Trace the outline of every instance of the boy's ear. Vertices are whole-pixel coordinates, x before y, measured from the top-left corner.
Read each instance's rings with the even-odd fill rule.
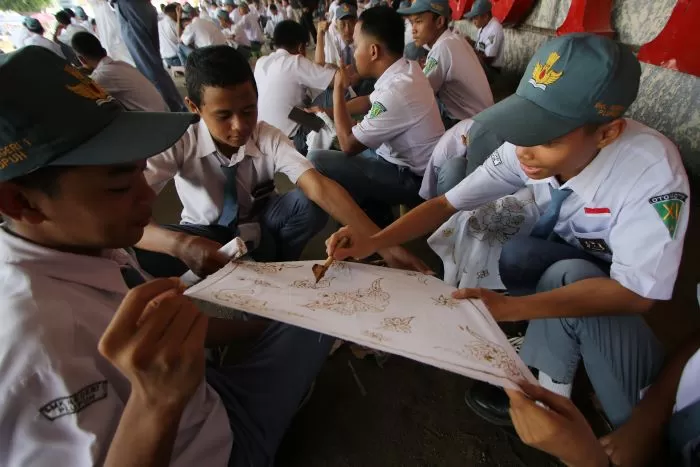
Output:
[[[185,102],[187,106],[190,111],[191,112],[199,115],[200,111],[198,107],[189,97],[185,97]]]
[[[619,118],[601,126],[598,130],[599,139],[598,142],[598,149],[602,149],[617,140],[622,134],[626,128],[627,124],[625,118]]]
[[[0,214],[15,221],[20,221],[32,224],[38,224],[46,220],[46,216],[39,210],[35,207],[33,202],[26,196],[24,190],[17,184],[10,182],[2,182],[0,185]]]

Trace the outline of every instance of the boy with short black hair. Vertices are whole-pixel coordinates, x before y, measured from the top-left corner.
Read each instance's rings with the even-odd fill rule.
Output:
[[[443,122],[447,130],[460,121],[471,117],[493,104],[493,96],[486,76],[475,52],[461,37],[449,30],[449,23],[451,15],[451,9],[448,0],[416,0],[409,8],[398,9],[398,13],[409,18],[412,25],[413,39],[418,47],[426,46],[430,49],[423,69],[437,97]]]
[[[582,361],[607,417],[615,427],[625,422],[640,397],[639,391],[653,380],[663,363],[663,349],[641,316],[658,300],[670,300],[678,270],[688,218],[689,183],[677,148],[664,136],[639,122],[621,117],[637,96],[642,68],[633,53],[623,45],[593,34],[570,34],[549,41],[538,50],[530,62],[515,94],[476,116],[474,120],[506,141],[488,160],[448,193],[425,203],[369,239],[347,227],[332,237],[328,249],[337,258],[364,257],[376,248],[400,244],[435,230],[459,210],[468,211],[529,186],[541,214],[530,235],[514,236],[504,243],[498,269],[510,296],[483,289],[457,290],[455,298],[481,298],[497,321],[531,320],[520,355],[528,365],[539,370],[540,384],[560,394],[569,395],[577,368]],[[490,421],[509,424],[507,397],[489,385],[474,385],[466,399],[471,408]],[[335,251],[339,239],[349,236],[352,247]]]
[[[149,159],[145,175],[150,186],[159,191],[173,178],[183,207],[181,224],[162,227],[152,224],[147,227],[139,245],[138,257],[145,269],[155,276],[170,277],[192,269],[201,276],[214,272],[228,261],[217,252],[221,246],[240,234],[251,246],[253,257],[262,261],[297,261],[309,239],[324,227],[329,213],[342,224],[350,224],[365,232],[374,232],[378,230],[341,186],[317,172],[309,161],[297,152],[285,134],[263,121],[258,121],[258,92],[249,63],[235,50],[225,45],[200,49],[192,53],[186,69],[187,103],[192,112],[201,117],[171,149]],[[418,260],[400,247],[381,252],[388,261],[424,269]],[[278,194],[273,180],[276,173],[284,173],[298,188],[285,194]]]
[[[208,319],[183,294],[184,287],[174,278],[148,282],[132,257],[124,250],[137,242],[150,218],[154,195],[143,176],[146,158],[172,144],[196,118],[193,114],[125,112],[114,99],[76,69],[43,48],[31,47],[0,57],[0,118],[6,122],[0,133],[0,213],[8,222],[0,227],[0,337],[0,464],[11,467],[44,466],[230,466],[272,465],[280,440],[327,355],[333,340],[308,331],[280,324],[248,323]],[[204,347],[229,343],[242,335],[258,336],[249,356],[237,366],[205,369]]]
[[[339,144],[342,151],[310,151],[309,158],[320,171],[344,186],[358,203],[370,212],[376,223],[387,225],[392,219],[391,206],[402,204],[413,205],[420,203],[418,193],[425,169],[433,149],[445,131],[430,84],[417,63],[403,58],[403,19],[390,7],[374,7],[363,12],[355,28],[355,64],[360,77],[377,79],[372,95],[356,98],[346,103],[344,93],[348,78],[344,68],[336,75],[334,87],[333,113]],[[354,127],[351,116],[365,113],[365,118]]]
[[[70,15],[64,10],[60,10],[54,15],[57,22],[58,23],[55,31],[53,37],[54,42],[62,43],[70,47],[73,35],[79,32],[89,32],[88,30],[80,26],[78,26],[72,23]]]

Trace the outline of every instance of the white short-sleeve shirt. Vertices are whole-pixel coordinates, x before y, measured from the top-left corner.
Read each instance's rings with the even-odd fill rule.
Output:
[[[494,102],[492,93],[485,73],[477,55],[468,42],[458,35],[447,29],[438,39],[429,52],[424,67],[424,71],[435,93],[444,105],[450,118],[461,120],[470,118],[488,107],[492,106]]]
[[[79,32],[90,32],[89,30],[82,27],[74,24],[70,24],[63,29],[58,37],[59,41],[71,47],[72,47],[71,43],[73,36]]]
[[[564,202],[554,232],[566,242],[603,260],[611,263],[610,277],[631,291],[650,299],[666,300],[671,298],[681,257],[689,210],[689,183],[678,149],[670,140],[658,132],[638,122],[628,119],[625,131],[615,142],[603,149],[595,159],[580,173],[560,186],[574,191]],[[551,199],[549,186],[561,188],[555,177],[537,181],[529,179],[520,166],[514,145],[506,143],[468,177],[446,194],[448,202],[458,210],[471,210],[484,203],[512,193],[527,185],[531,186],[540,213],[545,211]]]
[[[445,131],[433,92],[428,81],[417,62],[403,59],[398,60],[387,69],[376,82],[374,90],[370,96],[371,109],[361,122],[353,127],[353,134],[358,141],[369,148],[376,149],[377,154],[393,164],[409,167],[415,175],[422,176],[435,146]]]
[[[476,50],[482,52],[487,57],[494,57],[494,61],[490,64],[494,67],[499,68],[504,65],[503,55],[504,51],[504,32],[501,24],[494,16],[485,27],[478,29],[476,44]]]
[[[445,132],[435,147],[426,168],[419,194],[422,198],[427,200],[437,196],[437,172],[446,161],[458,157],[467,157],[467,148],[466,141],[467,135],[473,123],[472,119],[466,119],[461,121]]]
[[[300,125],[287,117],[294,106],[302,107],[307,96],[313,99],[328,88],[335,75],[335,70],[329,67],[323,67],[300,55],[293,55],[283,49],[277,49],[272,53],[259,59],[256,64],[254,74],[259,94],[259,120],[264,121],[278,128],[289,137],[295,136]]]
[[[215,45],[227,45],[227,40],[217,25],[211,21],[203,19],[199,17],[195,17],[191,23],[184,30],[181,37],[181,42],[188,46],[193,46],[196,48],[200,48]]]
[[[353,64],[354,62],[355,43],[347,44],[342,38],[335,26],[330,26],[328,30],[325,34],[324,49],[324,60],[326,64],[337,65],[341,61],[345,64]],[[349,63],[345,63],[349,57],[351,59]],[[349,49],[349,53],[345,51]]]
[[[60,46],[54,42],[46,38],[42,35],[30,32],[29,36],[24,40],[24,46],[39,46],[47,49],[51,51],[63,59],[65,58]]]
[[[155,112],[168,112],[169,108],[157,88],[142,74],[134,67],[122,61],[116,61],[106,56],[99,63],[91,75],[92,79],[120,102],[128,110]]]
[[[242,15],[236,10],[239,15],[237,21],[234,21],[236,25],[242,27],[249,41],[254,42],[264,42],[264,34],[262,29],[258,20],[260,18],[251,10],[247,15]]]
[[[180,41],[177,31],[177,24],[173,19],[166,15],[164,15],[162,19],[159,20],[158,25],[160,52],[162,58],[172,58],[178,56],[178,45]]]
[[[220,167],[238,165],[237,176],[237,189],[240,221],[249,220],[252,204],[251,192],[258,184],[273,180],[276,173],[283,173],[295,184],[299,177],[314,166],[296,150],[290,140],[277,129],[264,122],[259,122],[250,139],[230,160],[219,153],[203,119],[197,124],[192,125],[179,141],[170,149],[148,160],[145,176],[148,183],[158,193],[168,181],[174,178],[177,192],[183,206],[181,222],[202,225],[210,225],[216,223],[221,214],[224,202],[225,176]]]
[[[130,381],[98,353],[98,343],[127,291],[120,272],[120,265],[135,264],[124,250],[105,251],[102,257],[80,255],[53,250],[31,243],[0,228],[0,319],[3,323],[0,329],[0,465],[11,467],[48,466],[90,467],[103,464],[130,393]],[[185,467],[196,465],[227,465],[233,441],[227,414],[219,395],[203,380],[182,415],[170,462],[170,466]]]

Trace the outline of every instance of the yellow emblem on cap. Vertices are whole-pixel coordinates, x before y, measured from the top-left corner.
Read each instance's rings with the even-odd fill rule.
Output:
[[[535,66],[533,72],[532,77],[529,81],[530,84],[539,89],[544,90],[550,85],[554,83],[563,75],[563,71],[554,71],[552,68],[560,58],[559,54],[555,52],[551,52],[545,64],[543,66],[539,61]]]
[[[443,12],[442,11],[444,10],[444,6],[440,4],[436,3],[431,3],[430,5],[432,9]]]
[[[604,117],[615,118],[619,118],[623,114],[626,109],[624,106],[618,105],[608,105],[602,102],[599,102],[595,104],[596,111],[597,109],[598,114]]]
[[[106,91],[71,65],[66,65],[64,70],[79,81],[79,83],[74,85],[66,85],[67,89],[80,96],[97,102],[97,106],[114,101],[113,97],[109,95]]]

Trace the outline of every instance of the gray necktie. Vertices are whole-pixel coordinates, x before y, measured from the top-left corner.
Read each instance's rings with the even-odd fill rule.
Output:
[[[572,192],[572,190],[567,188],[560,190],[549,185],[551,197],[551,201],[547,209],[539,219],[533,228],[530,236],[543,239],[549,238],[553,231],[558,219],[564,201]]]
[[[222,209],[217,224],[237,231],[238,223],[238,216],[239,210],[237,192],[237,174],[238,164],[231,166],[220,166],[225,176],[226,180],[224,188],[224,197]]]
[[[344,63],[345,65],[349,65],[353,64],[353,52],[350,46],[346,46],[344,50]]]
[[[120,271],[125,283],[129,289],[136,287],[146,282],[145,278],[141,274],[139,271],[130,265],[127,264],[120,267]]]

